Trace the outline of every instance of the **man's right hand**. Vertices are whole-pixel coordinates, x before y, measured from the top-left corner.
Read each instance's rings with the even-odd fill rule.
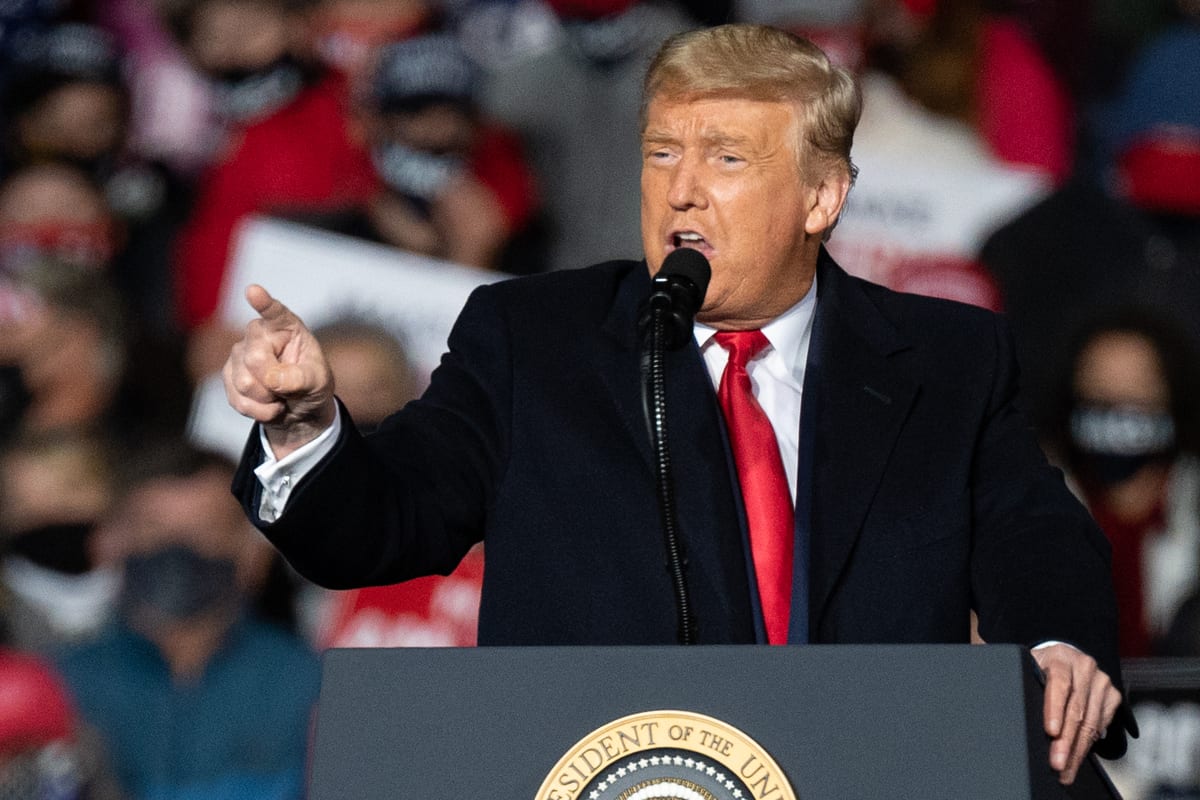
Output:
[[[223,369],[224,386],[231,407],[262,424],[276,458],[280,459],[312,440],[334,423],[337,411],[333,397],[334,385],[333,375],[317,341],[302,320],[260,286],[251,284],[246,291],[246,299],[260,316],[247,325],[243,339],[234,345]]]

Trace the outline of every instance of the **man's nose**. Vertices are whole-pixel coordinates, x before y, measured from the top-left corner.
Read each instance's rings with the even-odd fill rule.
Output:
[[[707,195],[705,189],[702,170],[702,166],[696,158],[685,156],[675,166],[672,172],[667,195],[667,200],[671,207],[678,210],[683,210],[694,207],[703,208],[707,206]]]

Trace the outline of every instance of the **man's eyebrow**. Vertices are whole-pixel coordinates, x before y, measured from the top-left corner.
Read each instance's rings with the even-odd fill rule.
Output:
[[[677,137],[665,131],[657,130],[650,130],[642,133],[641,140],[644,144],[660,144],[673,143],[677,141]]]
[[[751,142],[749,137],[718,131],[702,134],[702,140],[706,146],[727,147],[745,146]],[[678,137],[670,132],[650,130],[644,132],[641,137],[642,143],[652,145],[671,144],[679,142]]]
[[[702,137],[706,144],[710,146],[743,146],[749,144],[751,140],[748,137],[716,131],[711,133],[706,134]]]

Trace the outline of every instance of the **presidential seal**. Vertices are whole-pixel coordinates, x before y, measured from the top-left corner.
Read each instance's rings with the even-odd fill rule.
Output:
[[[746,734],[712,717],[685,711],[651,711],[632,715],[613,721],[583,738],[555,765],[538,791],[534,800],[798,800],[782,770],[768,754]]]

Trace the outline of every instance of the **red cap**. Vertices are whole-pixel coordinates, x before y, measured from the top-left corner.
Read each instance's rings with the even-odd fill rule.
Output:
[[[547,0],[550,7],[561,17],[566,18],[599,19],[624,12],[634,5],[635,0]]]
[[[66,691],[51,668],[36,658],[10,650],[0,650],[0,753],[18,752],[28,748],[71,737],[74,727],[74,714]]]
[[[1133,205],[1147,210],[1170,212],[1200,216],[1200,129],[1173,126],[1158,128],[1134,140],[1119,156],[1117,166],[1120,193]]]

